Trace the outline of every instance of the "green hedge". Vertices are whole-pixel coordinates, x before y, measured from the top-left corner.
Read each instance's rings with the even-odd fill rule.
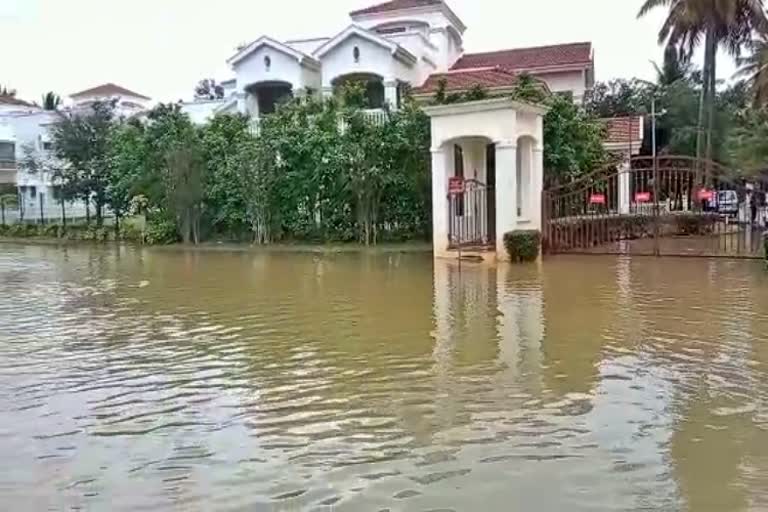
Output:
[[[510,232],[504,234],[504,245],[512,262],[528,262],[536,260],[540,254],[541,240],[541,233],[537,230],[518,230]]]
[[[149,222],[144,236],[139,227],[129,223],[122,223],[119,235],[116,234],[113,226],[106,226],[98,227],[94,225],[80,224],[69,224],[65,227],[60,224],[53,223],[47,224],[39,224],[25,223],[4,225],[0,224],[0,238],[29,238],[56,239],[72,241],[105,242],[119,241],[154,244],[169,244],[177,241],[177,236],[173,224],[164,222],[158,223]]]

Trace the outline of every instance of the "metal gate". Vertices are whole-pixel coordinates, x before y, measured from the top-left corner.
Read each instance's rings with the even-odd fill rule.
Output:
[[[465,180],[463,193],[448,195],[449,210],[448,215],[449,247],[452,249],[470,247],[478,248],[493,245],[495,238],[495,203],[492,188],[477,180]]]
[[[749,183],[737,178],[726,168],[714,162],[697,160],[689,157],[665,156],[654,159],[649,157],[634,158],[627,170],[608,169],[593,173],[577,181],[553,187],[544,191],[542,201],[544,253],[625,254],[748,258],[763,258],[766,254],[763,239],[767,221],[765,195],[768,185],[759,179]]]

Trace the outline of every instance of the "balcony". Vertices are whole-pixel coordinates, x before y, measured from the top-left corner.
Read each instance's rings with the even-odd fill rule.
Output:
[[[382,109],[364,109],[366,110],[361,110],[361,112],[366,121],[375,125],[383,125],[388,120],[389,116],[386,110]],[[250,124],[250,131],[252,135],[257,136],[261,133],[260,124],[261,118],[252,118]],[[346,124],[343,119],[339,119],[339,127],[342,132],[346,129]]]
[[[14,160],[0,160],[0,184],[16,184],[17,180],[17,162]]]

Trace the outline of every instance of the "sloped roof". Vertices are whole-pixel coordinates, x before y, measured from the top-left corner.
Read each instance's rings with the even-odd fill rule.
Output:
[[[263,46],[267,46],[294,58],[300,63],[307,63],[318,68],[319,63],[312,57],[288,45],[267,36],[263,36],[241,49],[227,61],[231,66],[235,65]]]
[[[479,86],[489,89],[499,87],[513,86],[517,80],[517,76],[514,72],[498,67],[489,67],[485,68],[480,68],[454,71],[450,71],[446,73],[438,73],[430,75],[423,85],[414,91],[417,94],[426,94],[436,92],[441,81],[445,79],[447,91],[456,91],[467,90],[475,86]]]
[[[372,14],[414,8],[443,4],[443,0],[393,0],[381,3],[365,8],[350,12],[350,16],[355,16],[359,15]]]
[[[610,144],[629,144],[630,142],[634,145],[638,145],[642,143],[644,136],[643,132],[644,126],[644,121],[642,116],[634,116],[630,117],[619,117],[602,119],[601,121],[606,125],[606,136],[605,143]]]
[[[363,28],[357,25],[352,24],[335,36],[316,49],[313,55],[317,58],[321,58],[347,39],[352,36],[357,36],[389,50],[392,55],[412,65],[416,63],[417,59],[412,53],[402,46],[372,31]]]
[[[10,95],[0,95],[0,105],[7,105],[29,107],[34,107],[35,105],[33,104]]]
[[[152,99],[120,86],[113,83],[107,83],[95,87],[71,94],[70,97],[75,98],[89,96],[130,96],[146,100]]]
[[[566,66],[582,65],[586,66],[592,64],[592,46],[590,42],[575,43],[505,50],[490,52],[464,54],[454,65],[452,69],[463,69],[496,66],[515,71]]]

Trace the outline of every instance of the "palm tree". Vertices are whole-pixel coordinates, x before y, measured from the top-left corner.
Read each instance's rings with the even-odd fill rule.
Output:
[[[42,106],[44,110],[53,111],[57,109],[61,103],[61,97],[51,91],[50,91],[42,96]]]
[[[682,58],[678,49],[672,46],[667,46],[665,49],[663,62],[661,66],[654,62],[653,64],[657,75],[656,84],[663,87],[669,86],[681,80],[689,80],[693,73],[692,65],[689,60]]]
[[[704,43],[704,63],[702,77],[702,88],[699,108],[697,146],[697,158],[702,156],[705,115],[707,120],[705,157],[709,159],[712,153],[712,134],[714,122],[714,104],[716,80],[716,62],[717,50],[722,47],[738,59],[742,49],[751,39],[755,31],[763,34],[768,33],[768,21],[763,5],[765,0],[645,0],[637,17],[641,17],[658,7],[667,7],[669,11],[659,33],[659,43],[676,48],[684,58],[689,59],[703,39]]]
[[[739,69],[735,76],[746,78],[751,90],[755,107],[760,107],[765,106],[768,102],[768,37],[764,36],[759,38],[754,39],[749,46],[750,52],[747,56],[737,59]]]

